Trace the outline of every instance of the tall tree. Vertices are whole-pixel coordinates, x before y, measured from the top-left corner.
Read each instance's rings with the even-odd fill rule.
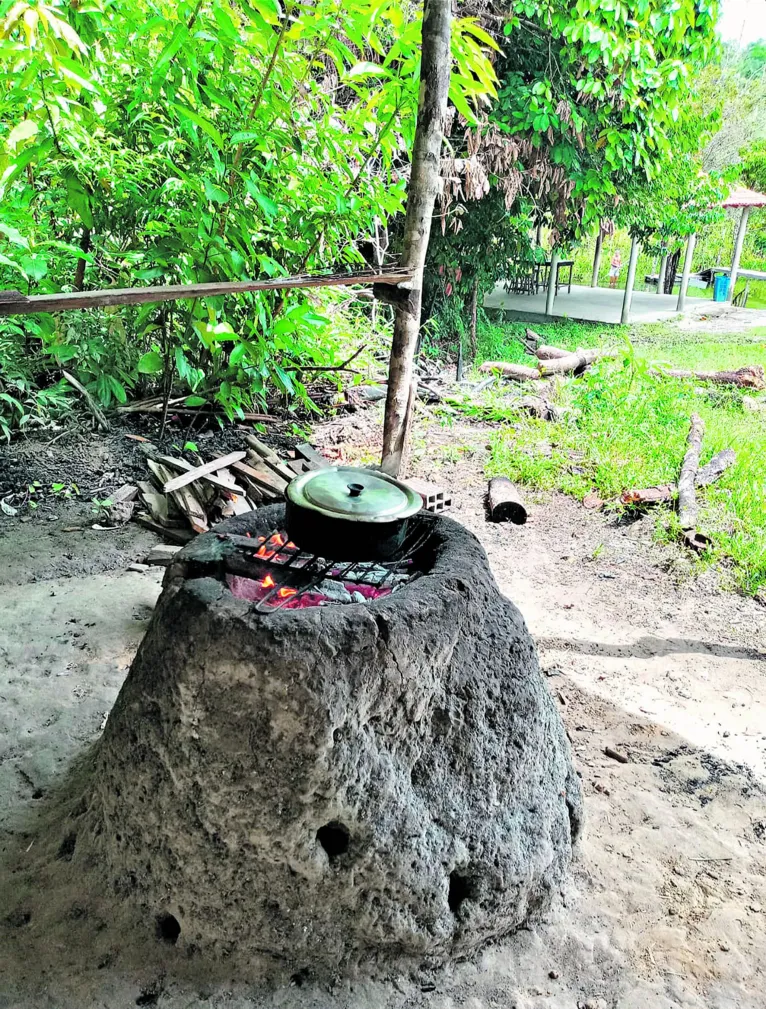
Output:
[[[409,292],[397,307],[390,360],[388,390],[385,414],[382,464],[384,472],[398,476],[405,463],[417,383],[413,368],[414,355],[419,335],[422,295],[422,281],[435,201],[439,190],[441,150],[451,71],[451,0],[425,0],[423,23],[419,102],[406,215],[402,258],[403,264],[415,273]]]

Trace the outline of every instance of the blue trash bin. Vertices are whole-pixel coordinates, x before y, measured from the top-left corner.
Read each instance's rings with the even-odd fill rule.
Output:
[[[715,277],[714,281],[713,300],[716,302],[727,302],[730,284],[730,277],[725,274],[720,274]]]

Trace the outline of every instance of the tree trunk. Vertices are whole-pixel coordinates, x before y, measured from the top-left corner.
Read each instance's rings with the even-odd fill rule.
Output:
[[[73,284],[73,291],[82,291],[84,286],[84,279],[86,264],[86,260],[79,257],[76,267]],[[83,253],[89,253],[91,245],[91,231],[86,226],[83,230],[80,242],[80,248]]]
[[[477,325],[479,280],[476,278],[473,285],[471,301],[470,338],[470,343],[472,360],[475,360],[477,353]]]
[[[413,374],[413,359],[420,326],[423,273],[435,200],[438,192],[444,117],[446,112],[451,66],[451,0],[425,0],[422,31],[420,95],[405,223],[402,263],[416,272],[410,284],[409,297],[397,308],[390,359],[383,441],[382,470],[390,475],[399,475],[406,460],[417,382]]]
[[[675,283],[680,257],[680,249],[670,255],[667,261],[664,288],[664,293],[668,294],[672,294]]]

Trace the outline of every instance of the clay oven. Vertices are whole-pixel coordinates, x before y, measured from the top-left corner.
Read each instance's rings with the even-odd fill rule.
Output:
[[[465,528],[443,516],[418,515],[398,556],[386,564],[348,565],[303,558],[284,533],[284,507],[276,504],[230,521],[186,546],[168,571],[158,607],[96,750],[92,784],[77,830],[75,856],[100,865],[115,896],[138,906],[163,939],[204,957],[268,955],[295,971],[338,972],[368,961],[438,961],[472,952],[483,943],[511,932],[545,909],[565,876],[581,821],[581,794],[563,727],[540,674],[533,642],[516,607],[499,593],[480,543]]]

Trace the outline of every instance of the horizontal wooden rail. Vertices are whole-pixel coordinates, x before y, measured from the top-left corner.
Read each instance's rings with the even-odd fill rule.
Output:
[[[249,292],[363,284],[376,284],[397,285],[412,280],[413,272],[402,269],[393,269],[382,272],[365,271],[327,275],[303,275],[255,281],[200,283],[196,284],[97,290],[68,293],[26,296],[15,290],[0,290],[0,317],[121,305],[131,305],[240,294]]]

